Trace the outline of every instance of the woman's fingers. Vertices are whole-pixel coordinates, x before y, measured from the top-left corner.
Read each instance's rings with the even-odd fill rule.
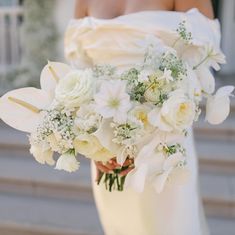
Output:
[[[105,164],[102,162],[95,162],[96,165],[99,170],[104,173],[111,173],[114,169],[121,168],[123,165],[123,167],[127,167],[133,164],[133,159],[127,159],[121,167],[121,165],[117,163],[115,158],[112,159],[108,161],[110,162],[105,163]],[[120,175],[124,176],[128,174],[134,167],[133,165],[133,167],[129,167],[129,168],[121,172]]]
[[[105,168],[106,166],[109,170],[113,170],[118,167],[114,164],[112,163],[110,163],[109,162],[105,164]]]
[[[124,162],[123,166],[128,166],[132,164],[133,162],[133,160],[129,159],[128,159]]]
[[[134,165],[133,167],[129,167],[129,168],[125,170],[120,173],[121,176],[126,176],[130,171],[134,169]]]
[[[110,169],[104,165],[102,164],[104,163],[98,162],[94,163],[96,164],[97,168],[101,171],[105,173],[110,173]]]
[[[121,165],[117,163],[115,158],[112,159],[108,162],[116,167],[121,167]]]

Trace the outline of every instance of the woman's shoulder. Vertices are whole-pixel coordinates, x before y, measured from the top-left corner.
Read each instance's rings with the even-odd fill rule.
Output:
[[[209,18],[212,19],[214,18],[213,8],[212,5],[211,0],[186,0],[188,1],[182,0],[175,0],[175,11],[185,11],[183,12],[190,10],[188,9],[196,8],[204,15]]]

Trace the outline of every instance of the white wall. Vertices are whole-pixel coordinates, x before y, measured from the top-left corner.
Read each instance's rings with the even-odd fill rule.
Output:
[[[60,58],[58,59],[63,60],[64,58],[64,52],[63,48],[64,34],[67,25],[70,19],[73,18],[74,11],[75,7],[75,0],[57,0],[57,3],[55,11],[55,17],[60,36],[59,43],[59,54]]]
[[[233,0],[222,0],[221,3],[220,15],[222,27],[222,48],[227,58],[227,64],[223,66],[222,70],[221,71],[222,74],[235,74],[235,1]]]

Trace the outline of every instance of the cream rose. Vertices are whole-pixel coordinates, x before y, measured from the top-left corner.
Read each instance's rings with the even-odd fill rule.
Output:
[[[73,143],[74,146],[76,151],[77,152],[81,154],[86,156],[91,155],[103,148],[96,137],[91,135],[85,134],[84,135],[80,135],[77,137],[75,139]]]
[[[176,91],[172,93],[167,101],[165,101],[161,109],[157,108],[150,112],[149,115],[149,119],[151,124],[155,126],[164,131],[182,130],[186,129],[192,125],[196,115],[196,110],[195,103],[186,96],[183,91]]]
[[[55,97],[57,101],[58,101],[65,106],[69,108],[79,107],[82,104],[88,101],[92,98],[94,83],[92,72],[92,71],[88,69],[83,71],[79,70],[74,70],[67,74],[64,78],[60,80],[56,88],[55,93]]]
[[[96,136],[85,134],[79,136],[75,139],[73,144],[75,148],[76,152],[77,152],[87,157],[88,158],[98,161],[106,161],[114,157],[109,151],[102,146]]]

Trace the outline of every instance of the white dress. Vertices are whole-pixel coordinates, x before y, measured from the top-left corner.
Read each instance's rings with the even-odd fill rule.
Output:
[[[191,171],[191,175],[190,182],[184,186],[178,186],[168,185],[161,194],[157,194],[150,185],[146,185],[145,189],[143,193],[138,193],[132,190],[126,190],[122,192],[108,192],[104,187],[96,185],[95,181],[96,169],[92,166],[93,188],[96,203],[102,225],[106,235],[208,235],[209,233],[206,226],[204,213],[202,208],[200,194],[198,191],[198,181],[197,158],[195,152],[192,131],[187,138],[186,142],[188,165]],[[158,11],[143,11],[122,16],[112,19],[99,19],[92,17],[86,17],[82,19],[75,19],[70,21],[65,37],[65,51],[67,59],[76,67],[88,67],[94,64],[111,64],[117,66],[121,69],[131,66],[143,59],[144,47],[146,41],[149,35],[157,36],[160,29],[170,29],[175,30],[181,21],[186,20],[187,25],[192,33],[193,37],[200,41],[209,41],[218,46],[220,41],[220,30],[218,21],[209,19],[203,15],[196,9],[192,9],[184,13],[180,12]]]

